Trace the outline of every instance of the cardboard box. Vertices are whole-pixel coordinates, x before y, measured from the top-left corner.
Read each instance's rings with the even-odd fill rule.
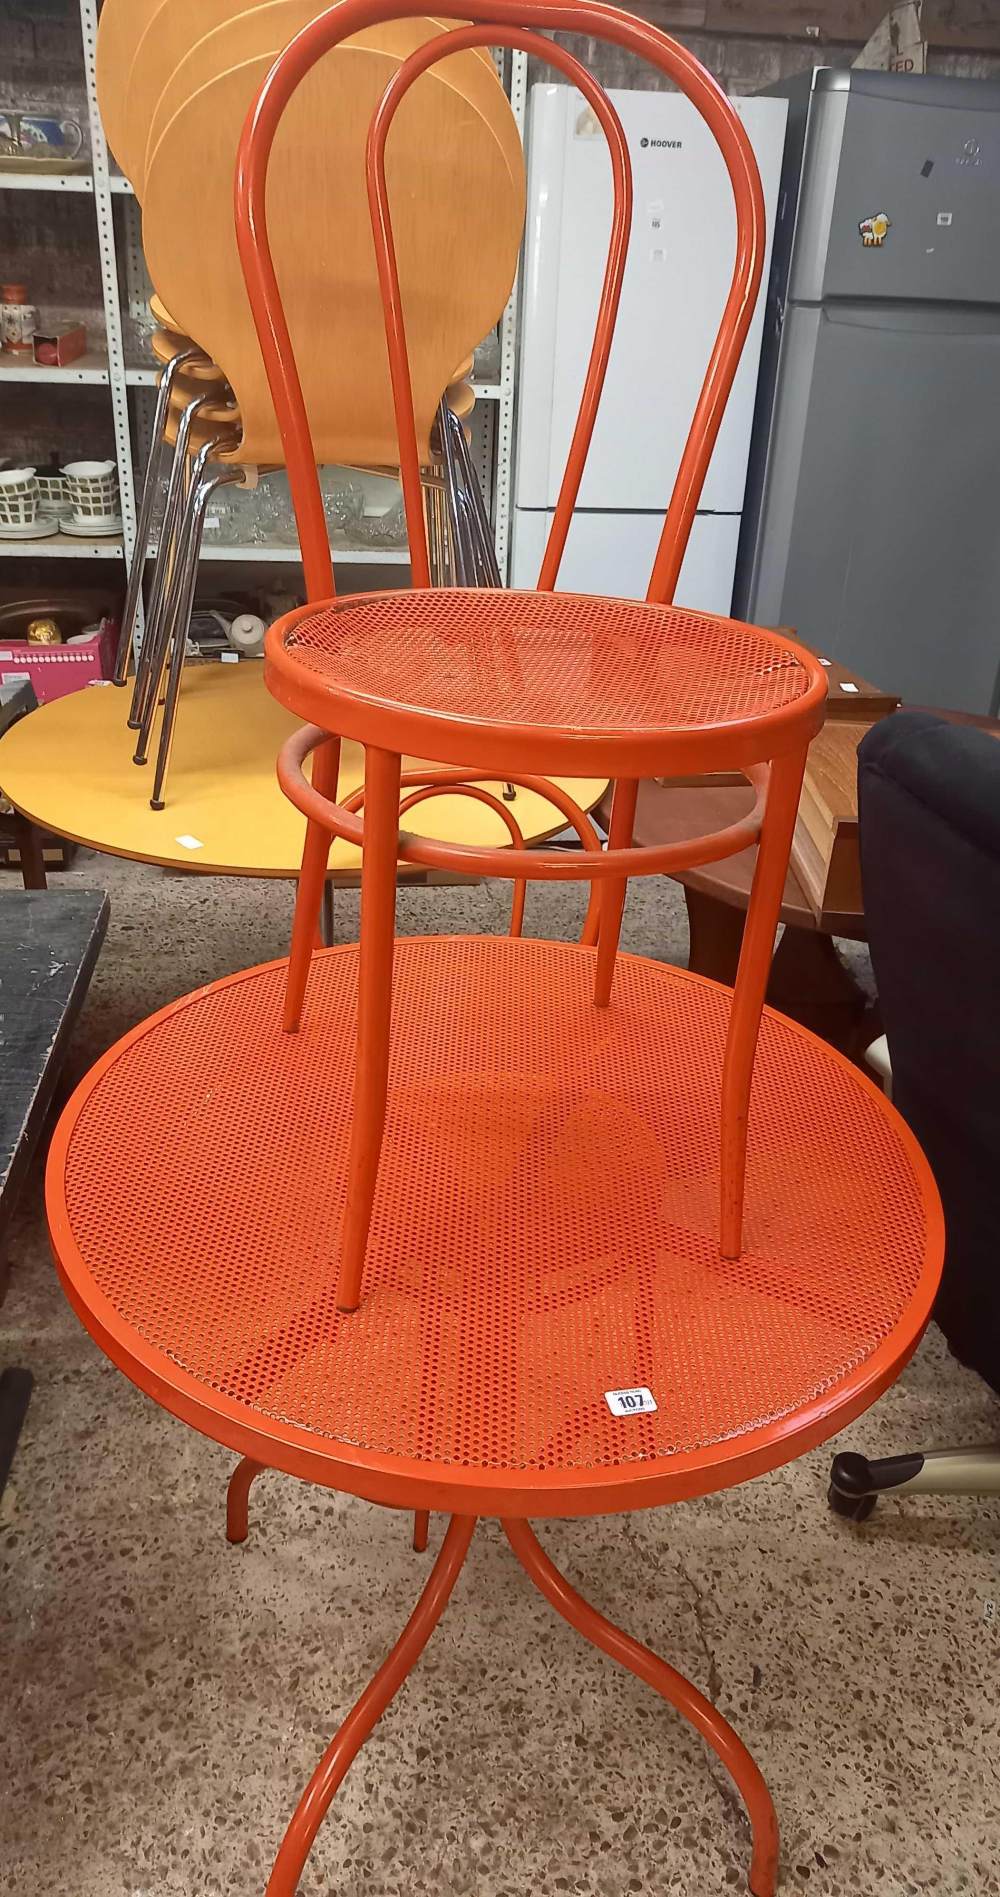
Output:
[[[87,331],[83,324],[64,323],[51,326],[45,330],[36,329],[33,342],[33,355],[35,363],[42,366],[66,366],[87,352]]]

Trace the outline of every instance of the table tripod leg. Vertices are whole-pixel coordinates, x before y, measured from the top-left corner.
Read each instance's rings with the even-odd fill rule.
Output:
[[[227,1540],[233,1544],[239,1544],[246,1540],[248,1533],[248,1509],[249,1493],[253,1483],[266,1466],[244,1456],[233,1472],[227,1490],[227,1519],[226,1530]]]
[[[463,1565],[476,1524],[475,1517],[452,1517],[442,1545],[426,1584],[400,1638],[339,1729],[312,1776],[283,1839],[267,1887],[266,1897],[294,1897],[309,1852],[333,1797],[358,1752],[414,1666],[442,1614]]]
[[[778,1830],[775,1810],[762,1774],[742,1741],[716,1708],[685,1677],[602,1615],[576,1591],[549,1559],[526,1520],[504,1520],[503,1528],[523,1568],[554,1609],[585,1638],[660,1694],[696,1727],[730,1773],[746,1805],[752,1830],[752,1859],[748,1884],[753,1897],[775,1897],[778,1865]]]

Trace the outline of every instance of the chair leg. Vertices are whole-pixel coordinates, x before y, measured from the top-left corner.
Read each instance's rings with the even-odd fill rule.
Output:
[[[775,1810],[762,1774],[742,1741],[718,1711],[686,1678],[606,1618],[576,1591],[546,1555],[529,1524],[522,1520],[504,1520],[503,1526],[511,1546],[532,1581],[557,1612],[585,1638],[656,1691],[694,1725],[730,1773],[747,1807],[752,1833],[752,1858],[748,1884],[753,1897],[773,1897],[777,1881],[779,1840]]]
[[[438,430],[442,455],[456,585],[463,587],[475,584],[473,557],[467,538],[467,515],[463,502],[459,472],[455,455],[454,444],[447,418],[448,413],[446,404],[442,402],[438,412]]]
[[[720,1248],[723,1258],[737,1258],[741,1252],[747,1133],[753,1067],[765,994],[768,983],[806,757],[805,749],[779,757],[772,762],[764,817],[735,984],[725,1048],[721,1097],[720,1211]]]
[[[454,478],[450,486],[464,530],[465,559],[469,575],[469,583],[480,587],[501,588],[502,582],[491,527],[461,421],[443,401],[438,410],[438,427],[443,439],[447,435]]]
[[[312,1776],[283,1839],[267,1886],[266,1897],[294,1897],[309,1852],[333,1797],[358,1752],[417,1661],[442,1614],[463,1565],[476,1524],[475,1518],[452,1517],[434,1566],[407,1625],[393,1649],[339,1729]]]
[[[293,1033],[299,1030],[309,969],[314,948],[320,940],[320,920],[325,890],[332,833],[316,819],[308,821],[297,888],[285,994],[283,1024],[285,1032]],[[340,739],[333,737],[318,748],[313,757],[312,783],[318,793],[332,802],[336,801],[340,758]]]
[[[248,1533],[248,1504],[250,1490],[254,1481],[266,1466],[244,1456],[230,1478],[227,1491],[227,1511],[226,1536],[230,1543],[236,1545],[246,1541]]]
[[[365,790],[354,1111],[337,1288],[337,1308],[353,1312],[358,1305],[384,1129],[388,1080],[401,763],[400,756],[370,746],[366,753]]]
[[[150,807],[159,811],[165,807],[165,788],[175,729],[179,697],[198,577],[198,565],[203,538],[205,516],[210,498],[220,485],[243,482],[243,469],[218,469],[205,476],[201,472],[210,453],[220,442],[205,445],[198,457],[187,536],[179,558],[175,608],[172,617],[166,690]]]
[[[126,684],[142,586],[152,517],[166,437],[172,387],[178,370],[199,353],[192,349],[179,353],[166,364],[161,376],[152,431],[151,445],[146,468],[138,516],[135,547],[129,573],[120,629],[113,680],[118,687]]]
[[[429,1524],[430,1516],[429,1511],[419,1510],[414,1512],[413,1525],[413,1548],[415,1552],[422,1553],[426,1551],[428,1544]]]
[[[161,525],[157,556],[154,566],[142,645],[136,667],[127,726],[138,732],[142,727],[151,689],[154,706],[163,662],[164,618],[169,616],[170,584],[184,528],[188,462],[187,448],[193,420],[207,398],[197,395],[183,410],[178,425]]]
[[[601,1008],[609,1006],[627,889],[627,878],[604,879],[601,890],[599,930],[595,982],[594,1005]],[[638,788],[638,780],[620,780],[615,783],[607,846],[612,849],[628,847],[632,844]]]

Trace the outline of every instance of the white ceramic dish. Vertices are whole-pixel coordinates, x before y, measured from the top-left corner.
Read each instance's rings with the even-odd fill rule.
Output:
[[[58,530],[58,524],[52,516],[43,516],[31,522],[18,525],[0,525],[0,539],[14,541],[39,539],[53,536]]]
[[[98,538],[121,534],[123,529],[123,522],[121,517],[114,519],[80,521],[74,518],[59,520],[59,530],[72,536],[86,539],[91,537]]]

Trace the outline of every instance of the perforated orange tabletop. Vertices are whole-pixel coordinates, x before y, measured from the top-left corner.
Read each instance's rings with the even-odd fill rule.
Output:
[[[69,1298],[102,1346],[143,1389],[213,1437],[271,1465],[380,1500],[469,1511],[556,1515],[640,1506],[721,1487],[791,1458],[859,1412],[888,1384],[921,1335],[940,1271],[941,1220],[930,1172],[897,1114],[856,1070],[793,1023],[766,1013],[759,1047],[750,1135],[744,1254],[735,1263],[720,1258],[717,1239],[719,1074],[730,994],[689,973],[622,956],[609,1011],[592,1007],[593,950],[534,940],[450,938],[398,942],[388,1124],[360,1310],[340,1315],[332,1296],[351,1112],[357,960],[353,944],[315,958],[301,1033],[280,1032],[283,962],[235,976],[176,1003],[115,1046],[78,1089],[52,1144],[47,1191],[53,1241]],[[605,1393],[632,1386],[652,1390],[656,1414],[614,1416]]]

